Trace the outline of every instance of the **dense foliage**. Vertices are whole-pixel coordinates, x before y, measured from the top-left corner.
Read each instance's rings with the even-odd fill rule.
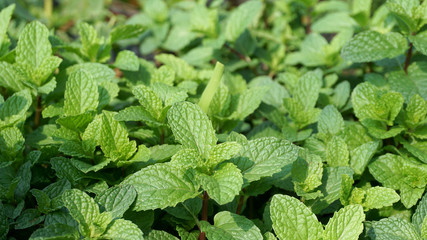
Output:
[[[24,0],[20,1],[0,0],[0,213],[0,239],[212,239],[274,240],[305,239],[397,239],[420,240],[427,238],[427,124],[427,0],[367,0],[329,1],[307,0],[189,1],[167,0],[114,1],[94,0]]]

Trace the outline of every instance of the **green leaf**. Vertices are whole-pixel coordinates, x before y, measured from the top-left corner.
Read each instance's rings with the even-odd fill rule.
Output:
[[[159,97],[162,101],[165,107],[173,105],[175,103],[180,102],[185,100],[188,96],[186,91],[166,84],[167,83],[160,82],[156,82],[151,84],[151,88]]]
[[[406,122],[410,124],[411,128],[412,127],[418,124],[425,119],[425,118],[427,114],[427,103],[422,97],[417,94],[414,94],[410,99],[408,105],[407,103],[406,112]]]
[[[32,240],[52,240],[56,239],[71,240],[79,239],[80,237],[78,230],[71,226],[70,226],[63,224],[50,224],[50,225],[43,227],[45,228],[40,228],[33,232],[29,239]]]
[[[298,147],[286,140],[282,140],[272,137],[268,137],[264,138],[261,138],[249,141],[245,144],[243,146],[239,157],[231,160],[236,164],[242,172],[244,178],[248,183],[259,180],[263,177],[271,176],[275,173],[279,172],[284,167],[293,163],[298,158]]]
[[[216,214],[214,218],[214,224],[215,228],[224,230],[226,232],[231,235],[231,239],[239,240],[252,239],[262,239],[261,233],[257,226],[250,220],[243,216],[238,215],[227,211],[223,211]],[[207,230],[207,237],[209,238],[210,234]],[[215,237],[211,239],[216,239]]]
[[[355,20],[346,12],[334,12],[326,15],[318,19],[314,22],[312,26],[312,30],[315,32],[324,33],[336,33],[350,28],[354,28],[357,24]]]
[[[106,65],[98,63],[85,62],[85,63],[76,64],[69,67],[66,70],[67,75],[71,75],[73,72],[80,71],[84,71],[90,75],[96,83],[109,82],[113,82],[115,77],[115,73],[113,69],[110,68]]]
[[[421,200],[418,204],[414,214],[412,216],[412,223],[414,224],[417,231],[422,232],[423,224],[426,220],[425,221],[427,214],[427,194],[424,194],[423,198]]]
[[[200,181],[203,189],[207,191],[208,195],[220,205],[223,205],[231,202],[240,191],[243,183],[243,179],[242,175],[240,171],[234,164],[230,163],[225,164],[220,166],[219,169],[214,172],[212,176],[204,175],[200,175]]]
[[[398,56],[404,53],[408,48],[407,40],[401,35],[399,33],[393,32],[386,34],[382,34],[378,32],[369,30],[358,34],[346,44],[342,49],[341,54],[343,58],[349,60],[353,62],[367,62],[380,60],[386,58],[393,58]]]
[[[125,25],[121,25],[116,27],[111,31],[110,36],[110,43],[113,43],[120,40],[136,37],[142,33],[145,29],[142,25],[136,24],[127,24]]]
[[[365,170],[368,163],[375,153],[379,145],[379,141],[373,141],[366,143],[357,147],[351,151],[350,152],[350,165],[356,175],[362,175],[362,174]]]
[[[114,66],[120,69],[128,71],[137,71],[139,68],[140,63],[139,62],[138,58],[135,54],[134,52],[128,50],[124,50],[119,52],[115,61]]]
[[[154,92],[149,88],[143,85],[140,85],[133,88],[132,92],[139,101],[141,105],[145,108],[145,110],[149,112],[152,117],[159,121],[163,109],[163,105],[162,101],[156,93]]]
[[[196,70],[186,62],[185,61],[170,54],[159,54],[155,56],[155,59],[160,62],[171,68],[175,71],[177,78],[181,79],[182,80],[192,80],[196,78],[197,74]]]
[[[25,140],[20,131],[17,127],[9,127],[4,129],[0,130],[0,152],[3,156],[0,157],[1,160],[6,161],[6,160],[13,161],[20,158],[20,154],[21,155],[24,148],[24,142]]]
[[[99,95],[99,99],[98,110],[100,110],[109,104],[118,96],[120,89],[117,83],[104,81],[99,84],[98,89]]]
[[[102,150],[106,156],[114,161],[126,160],[130,158],[137,150],[135,141],[129,141],[128,134],[127,130],[123,123],[115,120],[114,117],[117,113],[107,111],[103,111],[101,129],[99,142]]]
[[[259,16],[263,6],[262,2],[257,0],[251,0],[253,1],[248,1],[243,4],[239,5],[231,14],[228,19],[227,24],[225,28],[225,36],[228,41],[233,42],[244,32],[247,27],[251,25],[255,21],[256,21]]]
[[[298,80],[298,81],[296,86],[292,92],[293,96],[294,99],[303,106],[305,110],[306,110],[314,108],[315,104],[316,104],[321,86],[321,80],[315,72],[309,72],[305,74]]]
[[[114,117],[115,120],[120,121],[142,121],[148,124],[149,125],[157,126],[161,125],[146,109],[145,107],[141,106],[131,106],[124,109],[117,113]]]
[[[394,120],[400,111],[402,107],[404,102],[404,98],[400,93],[392,92],[385,92],[379,89],[375,86],[370,83],[366,82],[357,85],[352,94],[352,101],[355,113],[357,117],[361,120],[369,119],[373,120],[382,121],[386,122],[389,126],[392,126]]]
[[[64,95],[64,112],[65,116],[75,116],[92,110],[95,111],[98,106],[98,88],[91,75],[82,70],[71,73],[66,84],[66,89]]]
[[[365,218],[362,207],[359,205],[349,205],[337,211],[334,215],[329,221],[325,228],[323,235],[323,239],[334,240],[355,240],[359,239],[359,235],[363,232],[363,222]]]
[[[65,206],[69,211],[71,215],[79,224],[79,230],[83,235],[88,237],[92,236],[94,229],[95,231],[93,224],[99,215],[99,210],[98,206],[92,198],[84,192],[77,189],[72,189],[64,192],[62,196],[62,200]]]
[[[341,132],[344,128],[344,122],[343,118],[340,112],[333,105],[329,105],[324,108],[323,109],[319,117],[318,124],[318,129],[319,133],[326,135],[334,136]]]
[[[405,207],[409,208],[416,204],[416,203],[423,193],[426,185],[427,168],[426,166],[414,163],[399,156],[391,154],[387,154],[380,157],[375,161],[369,165],[369,170],[376,180],[380,182],[385,186],[396,190],[400,190],[401,200]]]
[[[412,224],[405,220],[404,219],[391,217],[392,218],[386,218],[379,221],[373,223],[372,227],[369,230],[368,234],[372,239],[381,240],[399,239],[406,240],[420,240],[422,239],[420,235]]]
[[[322,235],[323,229],[322,224],[318,221],[316,216],[309,210],[310,209],[297,199],[290,196],[277,194],[273,196],[270,207],[271,219],[273,223],[273,228],[277,237],[282,240],[291,240],[295,239],[302,240],[320,239]]]
[[[375,186],[377,187],[368,188],[365,193],[366,194],[363,203],[363,207],[365,211],[367,211],[371,209],[379,209],[385,207],[391,206],[396,202],[400,201],[400,196],[392,189],[383,187]]]
[[[47,194],[43,191],[36,189],[31,189],[31,191],[30,191],[35,198],[36,198],[37,204],[37,208],[40,212],[44,213],[48,213],[50,211],[51,205],[51,200]]]
[[[168,233],[168,232],[157,230],[151,230],[147,238],[147,240],[160,240],[158,239],[167,240],[178,240],[178,238],[177,238],[171,234]]]
[[[427,35],[427,31],[423,31],[413,36],[414,35],[409,35],[408,38],[413,44],[415,48],[416,49],[420,52],[425,55],[427,55],[427,39],[426,41]]]
[[[52,167],[55,171],[57,177],[61,179],[66,179],[72,183],[74,183],[84,178],[84,174],[75,167],[73,165],[70,161],[69,159],[62,157],[55,157],[50,160],[50,161]]]
[[[14,65],[10,64],[6,62],[0,62],[0,86],[4,87],[13,91],[16,92],[23,90],[25,87],[23,83],[24,79],[24,78],[19,72]]]
[[[229,159],[233,157],[240,152],[240,151],[242,147],[239,143],[235,142],[226,142],[214,146],[210,152],[209,154],[209,158],[207,162],[208,166],[212,166],[213,167],[225,160]]]
[[[109,226],[105,233],[101,236],[104,238],[110,239],[125,240],[129,239],[130,240],[144,240],[143,233],[132,221],[121,219],[116,219],[111,226]]]
[[[0,15],[0,50],[5,40],[5,38],[6,34],[9,24],[12,14],[15,8],[15,4],[10,4],[9,6],[1,10]]]
[[[329,166],[333,167],[342,166],[348,166],[349,164],[349,153],[347,145],[344,140],[340,137],[339,136],[335,136],[327,143],[326,150],[326,160]]]
[[[118,186],[114,186],[96,196],[95,201],[99,204],[105,208],[105,211],[112,212],[112,218],[121,218],[126,211],[135,200],[137,194],[133,186],[129,185],[122,185]]]
[[[170,206],[174,206],[179,203],[196,196],[199,194],[199,186],[194,181],[194,176],[191,171],[179,168],[172,164],[162,163],[164,164],[157,164],[149,166],[133,174],[122,182],[122,184],[129,184],[133,186],[138,193],[135,208],[136,211],[160,208],[162,209]]]
[[[323,164],[322,160],[319,156],[312,154],[305,150],[300,150],[298,159],[292,163],[292,180],[294,184],[295,192],[300,196],[307,198],[309,198],[308,193],[314,190],[323,183],[321,181],[323,174]],[[319,192],[309,193],[313,195],[313,198],[317,197]]]
[[[17,218],[15,222],[15,226],[14,226],[16,230],[25,229],[31,227],[40,223],[44,220],[44,216],[41,216],[40,212],[38,210],[34,209],[25,209]]]
[[[228,117],[229,119],[242,120],[255,111],[261,103],[262,100],[264,96],[268,89],[269,88],[263,87],[254,87],[245,91],[241,94],[239,96],[235,104],[235,109],[232,110],[232,114]]]
[[[34,21],[27,25],[26,25],[19,37],[18,42],[16,49],[16,62],[26,70],[24,71],[33,71],[43,66],[50,57],[51,59],[52,52],[51,45],[48,38],[49,36],[49,31],[46,26],[41,23],[37,21]]]
[[[24,90],[14,94],[10,97],[2,104],[0,106],[0,128],[17,124],[18,122],[25,121],[26,117],[25,115],[32,103],[32,99],[31,94],[29,90]]]
[[[199,106],[188,102],[175,103],[169,110],[167,116],[169,125],[177,141],[182,144],[184,148],[191,148],[197,150],[202,157],[207,157],[212,148],[216,145],[217,139],[211,122],[205,113],[201,109]]]
[[[418,30],[417,21],[418,19],[415,18],[414,11],[415,13],[414,8],[418,8],[420,4],[418,0],[410,0],[406,1],[398,0],[391,0],[387,1],[386,6],[395,18],[396,19],[398,24],[402,31],[409,33],[415,32]]]

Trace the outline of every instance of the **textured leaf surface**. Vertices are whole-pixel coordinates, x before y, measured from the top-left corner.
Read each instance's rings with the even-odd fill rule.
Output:
[[[329,165],[329,166],[333,167],[342,166],[348,166],[349,158],[349,153],[347,145],[341,137],[335,136],[327,143],[326,152],[326,160]]]
[[[147,87],[143,85],[139,85],[132,90],[133,93],[140,103],[155,119],[159,119],[161,113],[163,108],[163,105],[161,100],[157,94]]]
[[[168,207],[173,206],[190,198],[196,197],[199,193],[199,187],[193,180],[194,176],[189,172],[183,169],[177,168],[175,164],[156,164],[145,168],[135,173],[121,183],[124,184],[129,184],[134,186],[138,194],[135,207],[136,211]]]
[[[91,236],[93,230],[94,230],[92,225],[95,220],[99,214],[99,210],[98,206],[92,198],[88,195],[82,191],[75,189],[70,190],[66,190],[62,196],[62,200],[65,206],[69,211],[71,215],[79,224],[79,229],[81,233],[85,236]]]
[[[133,186],[129,185],[122,185],[118,186],[115,186],[107,190],[96,196],[95,201],[99,204],[105,208],[105,211],[111,212],[113,218],[121,218],[126,211],[135,200],[137,194]]]
[[[42,228],[38,229],[31,235],[29,239],[34,240],[51,240],[55,239],[72,240],[78,239],[80,236],[79,232],[74,227],[63,224],[52,224]]]
[[[232,160],[241,170],[244,178],[247,182],[252,182],[258,180],[263,177],[271,176],[275,173],[279,172],[282,168],[296,160],[298,155],[298,147],[286,140],[282,140],[272,137],[268,137],[249,141],[248,143],[243,146],[239,157]]]
[[[250,220],[243,216],[232,213],[225,211],[223,211],[216,214],[214,218],[214,226],[224,230],[231,235],[234,239],[238,240],[257,239],[262,239],[261,233],[257,226]]]
[[[110,158],[114,161],[119,160],[126,160],[130,158],[136,151],[136,141],[129,141],[128,133],[123,123],[119,122],[114,119],[114,115],[117,113],[105,111],[103,113],[100,137],[99,141],[100,141],[101,148],[104,153],[106,157]]]
[[[385,35],[378,32],[372,31],[366,31],[358,34],[342,48],[341,54],[343,58],[347,59],[353,62],[364,62],[375,61],[380,60],[386,58],[393,58],[398,56],[404,53],[408,47],[406,39],[398,33],[389,33]]]
[[[181,102],[173,105],[168,112],[168,122],[174,135],[176,140],[186,148],[191,148],[197,150],[201,156],[207,157],[210,151],[217,141],[213,127],[211,122],[205,113],[201,110],[199,106],[188,102]]]
[[[143,233],[132,221],[121,219],[119,219],[115,221],[113,223],[106,231],[106,232],[101,236],[109,239],[126,240],[144,240]]]
[[[343,130],[344,126],[344,122],[343,118],[337,109],[332,105],[327,105],[322,111],[319,117],[318,124],[318,129],[319,133],[330,135],[336,135],[341,131]]]
[[[76,71],[71,74],[70,75],[66,84],[66,90],[64,94],[64,114],[67,116],[73,116],[84,113],[91,110],[96,110],[98,105],[98,88],[91,75],[86,72],[82,70],[83,71]]]
[[[365,210],[374,209],[379,209],[383,207],[391,206],[396,202],[400,201],[400,197],[393,189],[382,187],[377,186],[367,189],[365,194],[366,194],[363,204],[363,206]]]
[[[427,214],[427,194],[424,194],[423,198],[421,200],[418,204],[414,214],[412,216],[412,222],[415,226],[416,229],[420,232],[421,232],[422,226],[425,221]]]
[[[370,228],[368,233],[371,238],[378,240],[420,240],[422,239],[420,235],[412,224],[407,221],[403,219],[390,217],[392,218],[386,218],[376,222],[372,226],[372,228]]]
[[[291,240],[295,239],[302,240],[321,239],[323,228],[320,222],[318,222],[317,217],[301,202],[297,199],[290,196],[277,194],[273,196],[270,207],[271,219],[273,223],[273,228],[276,235],[280,240]]]
[[[363,208],[359,205],[349,205],[336,212],[325,227],[324,235],[324,239],[335,240],[357,240],[362,232],[363,230],[363,221],[365,220],[365,216],[363,212]]]
[[[218,204],[223,205],[232,201],[241,189],[243,183],[243,179],[239,169],[232,163],[228,163],[223,165],[210,176],[205,175],[201,177],[201,183],[204,190],[206,190],[210,197],[215,200]]]

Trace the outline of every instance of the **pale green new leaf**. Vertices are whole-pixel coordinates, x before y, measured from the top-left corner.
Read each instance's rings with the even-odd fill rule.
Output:
[[[391,217],[389,218],[381,219],[380,221],[374,222],[372,226],[369,230],[368,234],[372,239],[381,240],[420,240],[422,239],[419,233],[415,229],[414,225],[405,220],[400,218]]]
[[[262,239],[261,231],[258,228],[252,221],[243,216],[238,215],[227,211],[223,211],[216,214],[214,218],[214,226],[224,230],[232,236],[232,239],[237,240],[260,239]]]
[[[286,140],[283,140],[272,137],[266,137],[249,141],[245,144],[243,146],[239,157],[232,160],[232,162],[236,164],[242,172],[244,178],[248,183],[259,180],[263,177],[271,176],[275,173],[279,172],[284,167],[293,163],[298,158],[298,147]]]
[[[347,145],[344,140],[340,137],[339,136],[335,136],[327,143],[326,150],[326,160],[329,166],[333,167],[342,166],[348,166],[349,164],[349,153]]]
[[[408,105],[407,103],[406,112],[406,116],[407,120],[406,121],[412,126],[416,125],[425,119],[425,118],[427,114],[427,103],[422,97],[417,94],[414,94],[410,99]]]
[[[127,50],[123,50],[118,53],[114,66],[120,69],[128,71],[137,71],[139,68],[140,63],[139,62],[138,58],[134,52]]]
[[[86,62],[84,63],[76,64],[69,67],[66,70],[67,75],[71,75],[73,72],[78,71],[84,71],[89,74],[90,74],[94,81],[98,83],[104,82],[104,81],[108,82],[112,82],[115,78],[115,74],[114,70],[110,68],[106,65],[98,63]]]
[[[359,239],[359,235],[363,232],[363,222],[365,219],[365,215],[361,206],[359,205],[349,205],[336,212],[325,227],[325,230],[323,235],[323,239],[334,240],[355,240]]]
[[[6,34],[9,24],[12,14],[15,8],[15,4],[10,4],[9,6],[1,10],[0,15],[0,50],[2,46],[6,35]]]
[[[409,35],[408,38],[413,44],[415,48],[416,49],[420,52],[425,55],[427,55],[427,39],[426,41],[427,35],[427,31],[424,31],[419,33],[414,36],[413,35]]]
[[[32,99],[31,94],[29,90],[22,90],[22,91],[15,93],[10,97],[2,104],[0,106],[0,129],[4,127],[17,124],[17,123],[25,120],[26,118],[25,114],[30,107],[32,103]]]
[[[192,80],[197,77],[197,73],[195,69],[185,61],[170,54],[160,54],[155,56],[155,59],[160,62],[171,68],[175,71],[177,77],[182,80]]]
[[[319,117],[318,124],[318,129],[319,133],[332,136],[336,135],[341,132],[344,128],[344,122],[343,118],[340,112],[333,105],[329,105],[324,108],[323,109]]]
[[[169,125],[174,135],[176,140],[186,148],[191,148],[197,150],[202,157],[207,157],[212,148],[216,145],[217,139],[211,122],[205,113],[201,109],[199,106],[188,102],[175,103],[169,110],[167,116]]]
[[[280,240],[317,240],[321,238],[323,230],[322,224],[318,221],[316,216],[309,210],[310,209],[297,199],[290,196],[277,194],[273,196],[270,207],[271,219],[273,224],[273,228],[276,235]]]
[[[268,89],[269,88],[263,87],[254,87],[247,90],[240,95],[237,101],[236,106],[234,110],[230,116],[227,118],[238,120],[242,120],[255,111],[261,103],[262,100],[264,96]]]
[[[21,91],[21,90],[25,89],[25,87],[23,83],[24,79],[24,78],[15,67],[15,66],[6,62],[1,61],[0,64],[0,86],[13,90],[15,92]]]
[[[104,238],[118,240],[144,240],[143,233],[132,221],[122,219],[118,219],[113,222],[113,223],[106,231],[102,236]]]
[[[170,162],[179,166],[179,167],[188,168],[193,168],[200,167],[204,165],[204,162],[197,150],[193,149],[182,149],[172,156],[171,160]]]
[[[219,169],[214,172],[212,176],[204,175],[200,175],[200,181],[203,189],[207,191],[208,195],[220,205],[223,205],[233,201],[236,195],[238,195],[243,183],[243,179],[242,175],[240,171],[233,163],[227,163],[219,167]]]
[[[82,70],[71,73],[66,83],[66,89],[64,95],[64,114],[67,116],[73,116],[81,114],[91,110],[95,111],[98,106],[98,88],[91,75]]]
[[[149,125],[153,125],[155,126],[162,125],[142,106],[131,106],[124,109],[117,113],[114,117],[117,121],[142,121],[148,124]]]
[[[91,236],[94,230],[93,223],[99,214],[99,210],[98,206],[92,198],[84,192],[77,189],[72,189],[64,192],[62,196],[62,200],[65,206],[69,211],[71,215],[79,224],[79,231],[85,236]]]
[[[121,25],[116,27],[111,31],[110,36],[110,43],[113,43],[119,40],[121,40],[136,37],[142,33],[145,29],[142,25],[136,24],[128,24],[124,25]]]
[[[398,56],[402,54],[406,51],[408,47],[407,40],[401,35],[399,33],[393,32],[386,34],[382,34],[378,32],[369,30],[358,34],[343,47],[341,53],[342,57],[353,62],[367,62],[380,60],[386,58],[393,58]]]
[[[28,71],[32,71],[40,67],[45,62],[47,58],[51,57],[52,53],[51,45],[48,38],[49,36],[49,31],[46,26],[41,23],[37,21],[33,21],[24,28],[19,37],[18,42],[16,49],[16,62]]]
[[[25,140],[20,130],[16,127],[9,127],[1,130],[0,131],[0,153],[4,156],[0,156],[0,160],[6,161],[5,160],[7,159],[11,161],[13,161],[21,155],[24,148],[24,142]]]
[[[323,183],[321,182],[323,174],[323,164],[322,160],[318,155],[312,154],[305,150],[299,150],[299,156],[297,160],[293,162],[292,167],[292,179],[296,193],[300,196],[303,196],[307,198],[306,194],[312,191]],[[312,194],[315,196],[318,196],[317,192]]]
[[[122,184],[129,184],[135,187],[138,194],[135,207],[134,208],[138,211],[160,208],[162,209],[170,206],[174,206],[179,203],[196,196],[199,194],[199,185],[194,182],[194,176],[191,171],[189,171],[180,168],[173,164],[164,163],[162,164],[157,164],[149,166],[133,174],[122,182]]]
[[[292,93],[295,100],[303,106],[305,110],[313,109],[316,104],[321,86],[321,80],[315,72],[307,72],[309,73],[304,74],[298,81]]]
[[[208,165],[213,167],[223,161],[231,158],[237,154],[241,149],[242,147],[239,143],[235,142],[226,142],[214,146],[210,152],[209,155],[208,161]]]
[[[356,175],[362,175],[368,163],[375,153],[379,145],[379,141],[371,141],[357,147],[351,151],[350,152],[350,165]]]
[[[363,207],[365,211],[372,209],[379,209],[385,207],[391,206],[396,202],[400,201],[400,196],[392,189],[383,187],[375,186],[377,187],[368,188],[365,193],[366,194],[363,203]]]
[[[149,88],[143,85],[140,85],[133,88],[132,92],[139,101],[142,106],[150,113],[150,115],[159,121],[160,120],[160,116],[163,109],[163,105],[161,100],[158,95]]]
[[[165,231],[155,230],[151,230],[147,237],[147,240],[178,240],[178,238],[177,238],[171,234]],[[152,1],[156,1],[158,0],[154,0]]]
[[[263,6],[262,2],[258,0],[252,0],[248,1],[241,5],[233,11],[228,19],[227,24],[225,30],[225,35],[227,40],[233,42],[244,32],[246,28],[254,22],[258,18]]]
[[[103,111],[102,120],[100,136],[99,141],[101,148],[104,153],[106,157],[111,158],[114,162],[119,160],[123,161],[129,159],[137,150],[135,141],[129,141],[127,129],[123,123],[118,121],[113,118],[117,113],[107,111]]]
[[[97,195],[95,199],[96,202],[105,208],[105,211],[111,212],[113,218],[121,218],[126,211],[135,200],[137,194],[133,186],[129,185],[118,185],[120,186],[115,186]]]

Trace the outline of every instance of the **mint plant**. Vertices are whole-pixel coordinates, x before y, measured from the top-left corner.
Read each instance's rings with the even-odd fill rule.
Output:
[[[285,1],[205,1],[136,0],[132,1],[75,0],[47,1],[0,1],[0,239],[177,239],[198,240],[239,239],[373,239],[427,239],[426,207],[427,159],[427,95],[426,32],[427,0],[344,1],[291,0]]]

